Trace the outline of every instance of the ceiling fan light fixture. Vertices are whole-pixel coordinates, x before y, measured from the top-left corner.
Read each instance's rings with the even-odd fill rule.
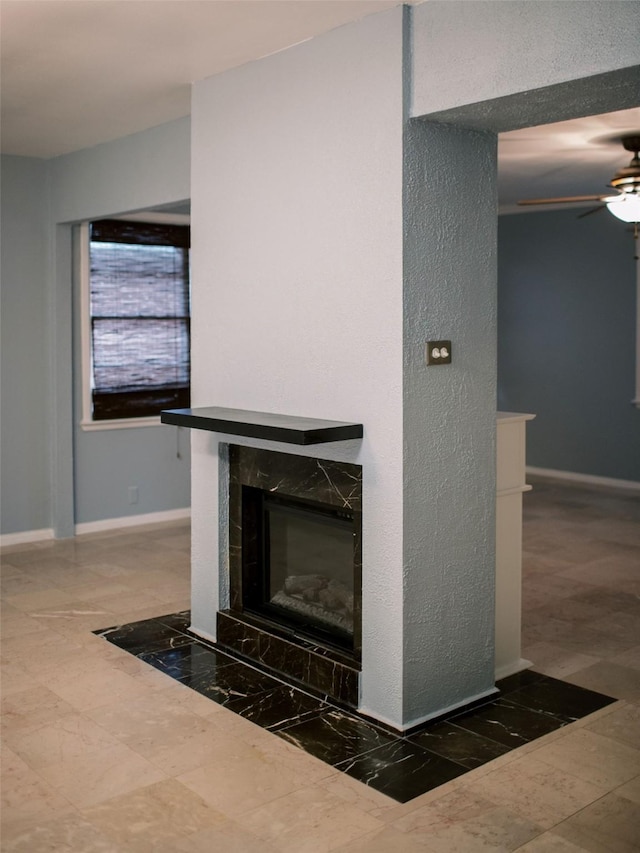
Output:
[[[621,220],[630,223],[640,223],[640,195],[634,192],[626,192],[615,196],[608,197],[603,199],[610,213]]]

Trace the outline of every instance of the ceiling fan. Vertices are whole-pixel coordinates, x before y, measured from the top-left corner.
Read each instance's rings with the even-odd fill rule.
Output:
[[[628,166],[617,171],[611,180],[609,185],[617,192],[613,195],[600,194],[596,195],[571,196],[552,198],[529,199],[518,201],[518,205],[539,205],[571,203],[589,201],[598,201],[603,203],[580,215],[585,216],[606,208],[619,219],[634,224],[636,238],[640,219],[640,132],[621,136],[620,141],[625,149],[633,154],[632,158]]]

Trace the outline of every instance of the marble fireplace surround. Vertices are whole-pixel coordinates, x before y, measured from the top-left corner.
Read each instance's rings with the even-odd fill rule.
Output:
[[[361,637],[362,539],[362,469],[359,465],[285,453],[241,445],[229,445],[229,608],[217,613],[217,641],[219,645],[350,707],[358,707]],[[248,486],[289,498],[310,500],[339,509],[347,509],[353,514],[355,539],[354,544],[354,647],[352,653],[304,636],[293,629],[273,623],[270,619],[245,612],[243,601],[242,556],[242,486]]]
[[[362,536],[362,466],[355,464],[289,454],[242,445],[221,444],[218,446],[229,462],[229,482],[218,484],[227,491],[229,520],[228,577],[219,579],[223,588],[228,580],[228,608],[216,612],[216,644],[254,663],[350,708],[358,708],[360,687]],[[352,511],[355,531],[354,562],[354,645],[353,654],[302,637],[292,630],[277,626],[268,620],[244,612],[242,605],[241,549],[242,485],[252,486],[291,498],[301,498]],[[225,435],[305,446],[363,438],[363,424],[210,406],[201,408],[165,410],[161,414],[161,422]],[[220,567],[227,561],[221,554]]]

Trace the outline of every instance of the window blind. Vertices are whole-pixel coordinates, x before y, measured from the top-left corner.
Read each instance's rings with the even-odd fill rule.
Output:
[[[90,223],[90,309],[91,315],[93,420],[99,420],[157,415],[164,408],[189,407],[190,358],[189,227],[183,226],[111,220],[103,220]]]

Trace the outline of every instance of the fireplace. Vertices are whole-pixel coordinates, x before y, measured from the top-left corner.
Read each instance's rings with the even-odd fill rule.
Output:
[[[351,510],[309,500],[297,499],[248,486],[242,486],[242,569],[244,610],[265,617],[310,637],[352,650],[354,633],[354,561],[356,536],[354,514]]]
[[[347,704],[357,706],[361,640],[361,586],[362,468],[356,465],[229,444],[229,608],[218,613],[217,642],[265,666]]]

